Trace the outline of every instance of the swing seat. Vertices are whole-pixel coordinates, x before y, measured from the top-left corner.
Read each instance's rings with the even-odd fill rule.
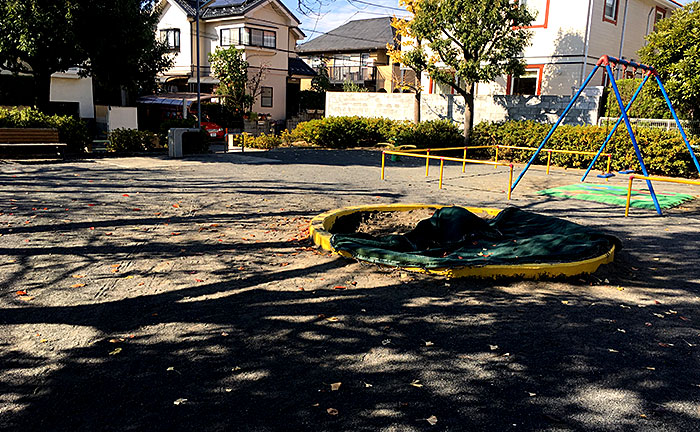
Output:
[[[618,171],[619,174],[631,174],[635,173],[635,170],[630,170],[632,169],[628,170]]]
[[[615,174],[613,173],[606,173],[604,174],[600,174],[596,176],[599,178],[610,178],[615,176]]]

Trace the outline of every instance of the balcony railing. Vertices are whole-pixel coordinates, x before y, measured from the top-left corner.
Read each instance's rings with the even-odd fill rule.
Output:
[[[374,81],[376,78],[376,67],[350,66],[334,66],[329,68],[329,78],[332,83],[341,83],[345,82],[362,83],[369,81]]]

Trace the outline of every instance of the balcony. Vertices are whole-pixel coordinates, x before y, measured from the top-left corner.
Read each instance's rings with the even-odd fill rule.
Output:
[[[328,67],[329,78],[331,83],[340,83],[349,82],[363,84],[366,82],[376,80],[376,67],[362,66],[334,66],[329,68]]]

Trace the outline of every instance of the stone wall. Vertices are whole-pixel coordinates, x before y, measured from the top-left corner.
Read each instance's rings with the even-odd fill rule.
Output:
[[[475,111],[474,120],[475,124],[485,121],[497,122],[507,120],[532,120],[544,123],[554,123],[558,118],[571,100],[571,96],[514,96],[496,95],[475,97]],[[398,120],[413,120],[415,98],[413,94],[363,93],[329,92],[326,95],[326,116],[345,116],[382,117]],[[462,126],[464,117],[464,100],[461,96],[428,94],[423,94],[421,100],[421,120],[449,119]],[[596,91],[581,96],[564,120],[563,124],[597,124],[601,97]]]

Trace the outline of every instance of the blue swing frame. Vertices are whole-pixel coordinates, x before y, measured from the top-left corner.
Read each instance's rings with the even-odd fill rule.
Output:
[[[649,175],[642,156],[627,113],[633,104],[650,77],[654,77],[669,108],[698,172],[700,173],[700,165],[689,142],[686,134],[676,113],[661,80],[653,67],[635,62],[604,55],[599,60],[593,69],[541,143],[523,170],[519,175],[511,187],[512,192],[545,145],[571,109],[580,95],[600,68],[604,67],[608,75],[613,90],[620,108],[621,114],[613,128],[610,132],[580,181],[584,181],[600,155],[604,150],[622,121],[624,121],[644,177]],[[644,79],[638,87],[626,107],[623,103],[612,68],[621,64],[625,70],[630,67],[636,70],[640,69],[646,72]],[[650,180],[646,180],[648,188],[652,197],[657,213],[662,215],[659,203]]]

